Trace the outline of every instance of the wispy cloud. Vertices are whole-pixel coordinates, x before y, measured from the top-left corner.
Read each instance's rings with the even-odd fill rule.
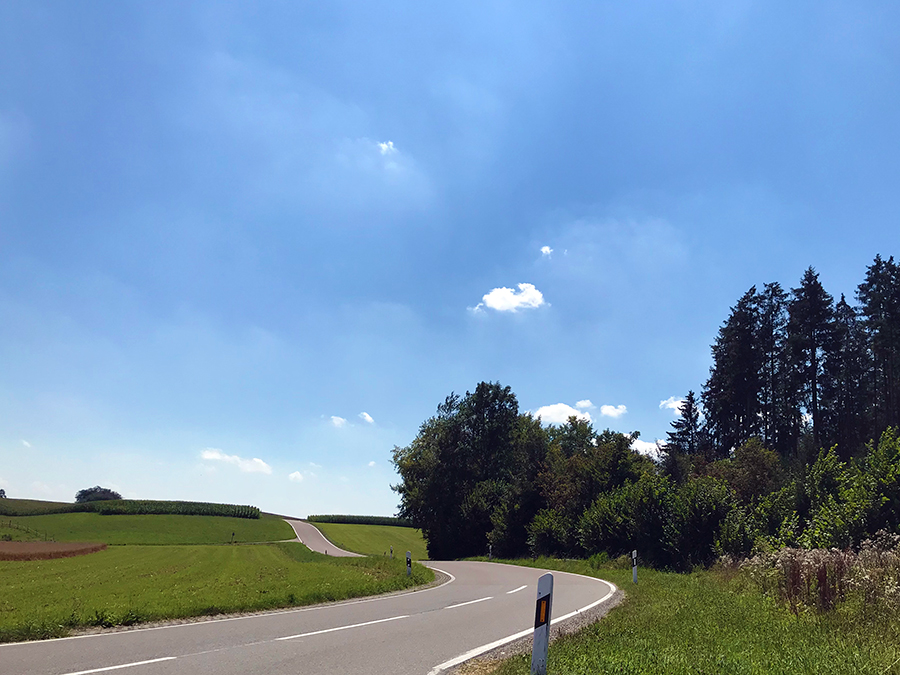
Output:
[[[31,443],[26,440],[22,439],[21,443],[22,443],[23,446],[27,448],[31,448],[32,447]]]
[[[532,283],[521,283],[517,285],[518,291],[505,287],[496,288],[483,296],[483,301],[469,310],[475,313],[483,312],[485,307],[500,312],[516,312],[522,309],[534,309],[546,304],[543,295]]]
[[[376,462],[374,461],[370,461],[368,464],[369,467],[374,467],[376,464]]]
[[[391,140],[386,142],[380,142],[377,144],[382,155],[394,154],[397,150]]]
[[[304,478],[302,473],[299,471],[294,471],[288,475],[288,479],[293,482],[298,482],[296,483],[302,482]]]
[[[337,416],[331,416],[330,420],[333,426],[340,428],[347,424],[347,419]]]
[[[272,469],[268,464],[259,458],[245,459],[237,455],[228,455],[224,453],[219,449],[213,448],[207,448],[201,452],[201,458],[210,461],[218,461],[237,466],[242,472],[272,474]]]
[[[549,246],[545,245],[540,250],[543,256],[548,257],[553,253],[553,249]]]
[[[678,398],[672,396],[667,399],[660,401],[659,406],[660,409],[668,409],[672,410],[675,414],[679,414],[681,409],[682,404],[684,403],[684,399]]]
[[[600,412],[602,416],[614,418],[619,418],[627,412],[627,407],[623,405],[614,406],[610,405],[601,405]]]
[[[572,417],[590,422],[591,418],[589,413],[575,408],[563,403],[558,403],[541,407],[536,410],[534,414],[535,417],[540,417],[542,422],[546,424],[565,424],[571,416]]]
[[[366,412],[361,412],[360,414],[359,412],[359,417],[364,421],[369,424],[374,424],[374,419]]]

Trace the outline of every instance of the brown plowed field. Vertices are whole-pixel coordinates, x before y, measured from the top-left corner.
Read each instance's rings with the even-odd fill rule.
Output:
[[[17,561],[40,560],[77,556],[96,552],[107,548],[106,544],[75,542],[0,542],[0,561]]]

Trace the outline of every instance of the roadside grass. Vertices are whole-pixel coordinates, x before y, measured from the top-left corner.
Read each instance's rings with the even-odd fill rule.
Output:
[[[432,570],[414,564],[412,577],[406,578],[405,561],[380,558],[337,558],[316,554],[296,542],[253,546],[140,546],[114,547],[85,557],[23,562],[0,562],[0,641],[6,642],[64,636],[76,627],[128,625],[148,621],[291,607],[389,592],[427,583],[435,579]]]
[[[381,556],[390,552],[390,548],[393,544],[395,558],[405,558],[405,552],[410,550],[413,560],[427,560],[428,556],[425,542],[420,531],[414,528],[380,525],[346,524],[314,522],[314,525],[324,533],[326,537],[337,546],[345,550],[372,556]]]
[[[7,522],[39,532],[56,541],[86,541],[120,545],[128,544],[141,545],[222,544],[231,542],[233,532],[235,543],[280,541],[294,538],[295,534],[288,524],[276,516],[264,515],[259,519],[252,519],[216,516],[161,515],[101,515],[97,513],[63,513],[0,518],[0,524]]]
[[[751,675],[777,673],[796,675],[803,673],[827,674],[864,673],[900,675],[900,617],[880,617],[877,621],[862,623],[839,611],[823,615],[809,610],[796,616],[775,604],[772,600],[716,572],[698,571],[691,574],[674,574],[639,568],[637,585],[632,584],[630,569],[593,568],[587,561],[532,560],[506,562],[595,576],[609,580],[626,592],[626,600],[601,621],[554,642],[549,651],[548,674],[604,674],[645,675],[668,674]],[[505,660],[488,672],[498,675],[529,674],[530,654]]]

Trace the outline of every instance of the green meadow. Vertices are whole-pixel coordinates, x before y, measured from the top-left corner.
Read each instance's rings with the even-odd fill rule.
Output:
[[[863,623],[838,612],[824,614],[806,610],[795,615],[759,593],[713,571],[676,574],[640,568],[638,585],[632,584],[631,569],[592,568],[587,561],[540,560],[514,563],[580,573],[607,579],[625,591],[626,599],[601,621],[552,643],[549,654],[548,675],[657,675],[661,673],[676,675],[772,675],[871,673],[878,675],[900,675],[900,618],[884,617]],[[529,673],[530,654],[507,659],[489,671],[495,675],[524,675]]]
[[[341,549],[367,555],[380,556],[390,552],[390,547],[393,546],[394,556],[405,558],[405,552],[410,551],[414,560],[428,560],[425,542],[420,531],[414,528],[380,525],[347,524],[315,522],[315,526],[322,531],[329,540]]]
[[[78,627],[126,625],[154,620],[283,608],[383,593],[430,582],[435,577],[429,569],[415,564],[412,577],[406,577],[405,561],[380,558],[335,558],[313,553],[298,542],[247,546],[116,546],[87,556],[43,561],[0,562],[0,642],[61,636]]]
[[[90,512],[78,513],[64,513],[10,517],[0,517],[0,526],[8,522],[36,531],[55,541],[86,541],[106,543],[110,545],[137,545],[222,544],[231,542],[233,533],[235,543],[282,541],[294,538],[295,534],[290,526],[279,517],[264,514],[260,519],[253,519],[213,516],[167,515],[102,515]]]

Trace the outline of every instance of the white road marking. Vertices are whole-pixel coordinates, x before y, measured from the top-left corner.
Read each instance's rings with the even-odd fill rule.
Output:
[[[463,662],[519,639],[531,635],[534,629],[529,628],[514,634],[485,645],[480,646],[434,667],[427,675],[436,675]],[[608,581],[591,577],[584,577],[607,584],[610,588],[609,592],[600,599],[588,605],[563,616],[552,619],[551,625],[558,623],[590,609],[608,600],[616,592],[616,587]],[[554,574],[570,574],[574,576],[585,576],[576,574],[556,572]]]
[[[119,665],[80,671],[66,674],[67,675],[86,675],[116,670],[150,664],[166,661],[175,660],[177,657],[164,657],[155,659]]]
[[[276,641],[280,641],[289,640],[317,635],[327,633],[345,630],[355,628],[392,621],[409,618],[409,615],[402,615],[398,616],[392,617],[377,620],[332,628],[289,636],[276,638]]]
[[[445,607],[444,609],[451,609],[465,606],[474,604],[493,599],[493,595],[492,596],[486,597],[457,604]]]
[[[513,594],[526,588],[527,588],[527,585],[524,585],[510,591],[506,592],[506,594]]]

